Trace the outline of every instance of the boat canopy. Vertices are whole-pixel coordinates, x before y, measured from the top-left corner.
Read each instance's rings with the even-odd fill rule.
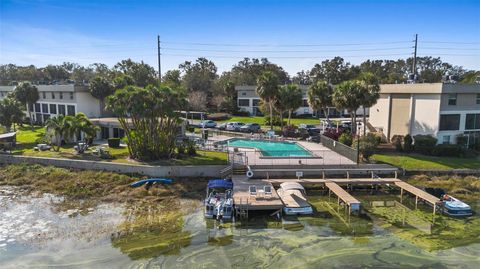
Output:
[[[215,179],[213,180],[209,180],[208,184],[208,188],[218,188],[233,189],[233,182],[224,180],[225,179]]]
[[[301,184],[294,182],[285,182],[281,184],[280,183],[280,187],[284,190],[304,190],[304,188]]]

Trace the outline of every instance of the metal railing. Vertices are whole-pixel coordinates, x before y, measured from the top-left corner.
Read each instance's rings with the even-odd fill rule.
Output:
[[[326,147],[330,149],[356,163],[357,163],[358,159],[358,155],[357,150],[339,142],[323,135],[321,135],[321,144]]]

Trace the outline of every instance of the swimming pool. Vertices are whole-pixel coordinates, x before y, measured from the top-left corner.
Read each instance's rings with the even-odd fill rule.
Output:
[[[271,141],[257,140],[241,139],[235,138],[227,141],[229,146],[249,148],[255,148],[261,151],[263,156],[280,157],[296,157],[294,156],[310,157],[312,156],[311,152],[294,142],[283,142]]]

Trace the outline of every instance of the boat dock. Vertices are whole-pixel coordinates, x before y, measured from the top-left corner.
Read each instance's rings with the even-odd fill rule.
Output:
[[[359,201],[347,192],[341,187],[334,182],[332,181],[328,181],[324,183],[326,184],[325,185],[329,190],[329,198],[332,192],[337,196],[337,203],[340,204],[340,200],[341,200],[345,203],[348,208],[348,211],[350,215],[352,211],[353,210],[358,211],[360,208],[360,201]]]
[[[395,182],[395,185],[401,189],[400,200],[401,204],[403,201],[403,195],[404,191],[408,192],[415,196],[415,208],[417,208],[419,198],[429,203],[433,206],[433,214],[435,215],[437,207],[437,206],[441,205],[441,200],[438,198],[422,190],[403,181],[397,181],[399,182]]]

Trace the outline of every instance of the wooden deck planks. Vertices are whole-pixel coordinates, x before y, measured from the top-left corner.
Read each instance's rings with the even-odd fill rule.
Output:
[[[440,199],[418,188],[403,181],[397,181],[399,182],[395,182],[395,185],[408,192],[432,204],[433,205],[437,204],[441,202]]]
[[[360,201],[358,200],[347,192],[341,187],[334,182],[325,182],[325,186],[330,190],[349,206],[350,206],[353,204],[360,204]]]
[[[265,180],[249,180],[245,177],[234,176],[232,179],[234,183],[233,197],[236,207],[241,209],[256,210],[277,210],[283,208],[283,204],[277,192],[273,187],[271,183]],[[264,185],[268,185],[272,187],[272,196],[266,196],[260,192],[258,190],[263,190]],[[257,187],[257,195],[252,197],[249,192],[249,186],[253,186],[253,185]]]

